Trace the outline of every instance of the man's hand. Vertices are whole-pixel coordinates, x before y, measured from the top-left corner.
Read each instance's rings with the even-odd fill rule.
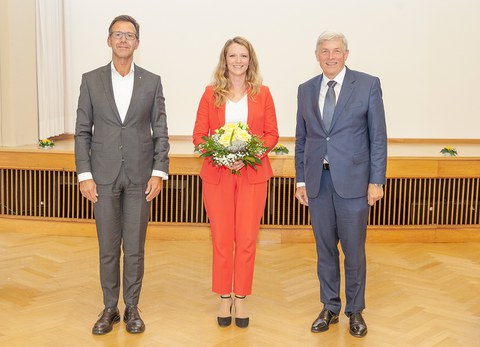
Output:
[[[96,188],[96,184],[93,179],[86,179],[88,180],[81,181],[80,184],[80,189],[81,193],[85,198],[94,203],[98,202],[98,196]]]
[[[305,186],[301,187],[297,187],[295,195],[301,204],[308,206],[308,199],[306,190]]]
[[[380,200],[384,195],[383,188],[382,186],[378,186],[374,184],[369,184],[368,189],[368,203],[371,207],[372,206],[374,205],[376,201]]]
[[[149,202],[153,200],[160,192],[162,189],[163,185],[163,181],[161,177],[153,176],[152,176],[148,182],[147,184],[147,188],[145,192],[146,196],[146,200]]]

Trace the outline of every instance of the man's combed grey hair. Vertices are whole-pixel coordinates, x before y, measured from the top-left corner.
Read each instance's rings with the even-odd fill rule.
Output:
[[[320,44],[326,41],[335,40],[339,40],[343,41],[344,46],[346,51],[347,49],[348,51],[348,43],[346,37],[340,32],[329,31],[325,31],[320,34],[320,35],[317,40],[316,47],[317,50],[320,45]]]
[[[115,23],[121,21],[125,22],[129,22],[133,24],[135,28],[136,32],[135,34],[136,34],[137,39],[139,39],[139,30],[140,30],[138,22],[132,17],[128,15],[120,15],[116,17],[115,17],[111,23],[108,30],[110,36],[112,33],[112,28]]]

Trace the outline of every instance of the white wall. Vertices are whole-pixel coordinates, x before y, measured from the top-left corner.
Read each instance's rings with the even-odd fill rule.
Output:
[[[480,27],[479,23],[480,0],[353,0],[333,1],[311,0],[245,0],[241,1],[215,0],[135,0],[65,0],[67,79],[67,104],[72,117],[68,128],[73,132],[76,106],[82,73],[108,63],[110,59],[110,50],[106,43],[108,26],[113,18],[120,14],[131,14],[140,24],[140,45],[135,58],[136,63],[162,77],[166,99],[170,135],[191,135],[198,103],[205,86],[209,83],[222,46],[227,39],[240,34],[250,40],[256,50],[265,84],[270,87],[275,101],[281,136],[294,136],[297,85],[321,72],[314,56],[316,38],[325,29],[342,31],[349,41],[350,55],[347,64],[351,69],[363,71],[380,77],[383,89],[389,138],[480,138],[480,97],[477,86],[480,76]]]

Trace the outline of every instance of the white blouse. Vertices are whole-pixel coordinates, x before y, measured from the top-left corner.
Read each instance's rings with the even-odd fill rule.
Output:
[[[247,124],[248,114],[248,99],[246,93],[238,102],[234,102],[228,99],[227,99],[225,111],[225,124],[232,123],[236,123],[241,122]]]

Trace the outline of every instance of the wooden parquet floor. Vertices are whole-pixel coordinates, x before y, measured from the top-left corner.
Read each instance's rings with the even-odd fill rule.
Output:
[[[260,244],[258,248],[253,295],[248,298],[251,323],[247,330],[234,327],[218,328],[215,317],[218,298],[210,292],[211,273],[211,244],[206,241],[147,241],[146,270],[140,308],[147,327],[145,334],[135,335],[128,334],[123,323],[117,324],[109,335],[93,336],[90,329],[102,308],[98,272],[97,242],[95,238],[81,237],[51,236],[4,232],[0,232],[0,346],[210,346],[463,346],[480,346],[480,243],[422,244],[367,244],[368,260],[367,309],[363,312],[370,332],[364,339],[358,339],[348,335],[348,319],[342,314],[339,324],[333,325],[326,333],[312,334],[309,329],[320,308],[314,244]]]

